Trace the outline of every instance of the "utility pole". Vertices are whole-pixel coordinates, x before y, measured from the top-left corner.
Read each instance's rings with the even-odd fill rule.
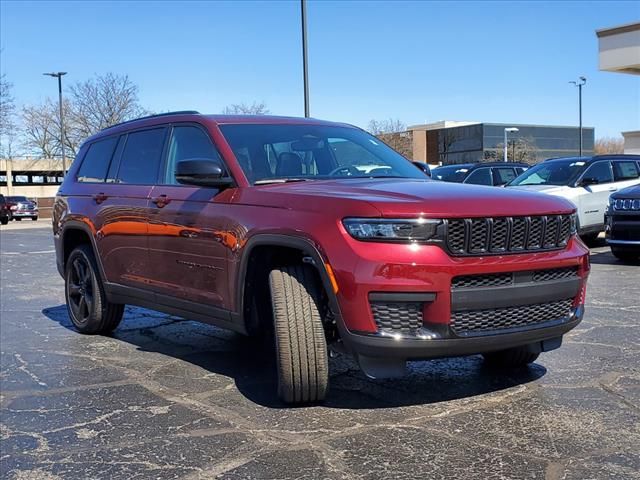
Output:
[[[307,46],[306,11],[306,0],[301,0],[301,15],[302,37],[303,72],[304,94],[304,116],[309,118],[309,99],[308,76],[308,67]]]
[[[65,146],[65,136],[64,123],[63,110],[62,87],[62,76],[67,74],[67,72],[52,72],[50,73],[44,73],[43,75],[54,77],[58,79],[59,107],[60,135],[61,151],[63,167],[63,177],[66,176],[67,167],[66,163]]]
[[[568,82],[574,84],[574,86],[578,87],[579,95],[579,156],[582,157],[583,141],[582,113],[582,88],[586,83],[586,77],[580,76],[578,81],[574,81]]]

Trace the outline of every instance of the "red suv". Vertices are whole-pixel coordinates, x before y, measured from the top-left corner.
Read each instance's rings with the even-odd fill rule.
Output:
[[[482,353],[491,364],[521,366],[533,362],[541,352],[560,347],[562,336],[581,322],[589,263],[588,251],[575,234],[575,207],[566,200],[537,193],[431,181],[426,175],[380,140],[353,126],[310,119],[248,116],[209,116],[189,111],[142,118],[109,128],[86,140],[59,191],[54,208],[53,224],[59,272],[64,276],[69,316],[80,333],[110,333],[120,322],[125,304],[133,304],[202,321],[245,334],[274,336],[280,397],[288,403],[320,402],[328,388],[328,349],[353,353],[366,376],[378,378],[402,375],[408,360]]]

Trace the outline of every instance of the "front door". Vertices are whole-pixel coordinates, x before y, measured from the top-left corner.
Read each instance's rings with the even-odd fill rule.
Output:
[[[229,203],[234,189],[224,190],[214,188],[180,185],[175,181],[175,166],[179,161],[187,159],[210,159],[224,164],[208,134],[203,128],[194,124],[175,124],[172,129],[165,164],[163,181],[152,189],[151,196],[151,213],[149,227],[150,286],[157,293],[187,301],[225,309],[231,308],[227,277],[227,266],[228,251],[237,247],[226,231],[228,225]]]
[[[600,227],[604,228],[604,215],[609,196],[615,188],[613,182],[613,176],[610,163],[609,161],[598,161],[587,168],[582,177],[582,181],[588,179],[596,183],[575,187],[583,190],[580,194],[577,204],[581,211],[583,220],[580,226],[580,229]]]

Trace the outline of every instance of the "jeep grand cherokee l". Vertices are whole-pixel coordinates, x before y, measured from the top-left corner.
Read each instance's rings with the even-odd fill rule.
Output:
[[[151,116],[108,128],[84,142],[55,200],[53,224],[58,268],[64,279],[69,316],[80,333],[108,333],[119,325],[125,304],[134,304],[202,321],[247,334],[274,337],[279,396],[288,403],[320,402],[328,392],[328,349],[353,353],[366,375],[373,377],[401,376],[408,360],[479,354],[494,364],[520,366],[534,361],[541,352],[560,347],[562,336],[581,322],[589,266],[588,251],[575,234],[575,207],[567,200],[537,193],[431,181],[409,161],[363,130],[344,124],[299,118],[242,116],[209,116],[186,112]]]

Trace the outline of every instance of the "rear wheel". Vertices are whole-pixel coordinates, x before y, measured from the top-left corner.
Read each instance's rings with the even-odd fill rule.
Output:
[[[272,303],[278,374],[278,395],[285,403],[307,403],[321,401],[325,398],[328,387],[328,351],[319,306],[321,292],[315,270],[307,265],[296,265],[274,269],[270,272],[269,283]]]
[[[591,246],[598,242],[597,241],[597,240],[599,236],[599,232],[595,232],[596,233],[590,233],[580,234],[580,237],[586,245]]]
[[[635,252],[626,250],[622,250],[618,248],[611,247],[612,254],[621,261],[630,262],[640,259],[640,252]]]
[[[92,249],[87,245],[81,245],[72,251],[66,263],[65,280],[65,293],[69,315],[72,322],[78,331],[87,334],[104,334],[109,333],[117,327],[123,317],[124,305],[111,303],[107,300]]]
[[[32,221],[37,221],[38,219],[38,217],[36,216],[32,217],[31,218]]]
[[[538,358],[539,353],[532,352],[530,348],[527,345],[494,352],[484,353],[483,356],[486,362],[490,365],[502,368],[513,368],[522,367],[534,362]]]
[[[0,218],[0,224],[5,225],[7,225],[9,221],[9,216]]]

